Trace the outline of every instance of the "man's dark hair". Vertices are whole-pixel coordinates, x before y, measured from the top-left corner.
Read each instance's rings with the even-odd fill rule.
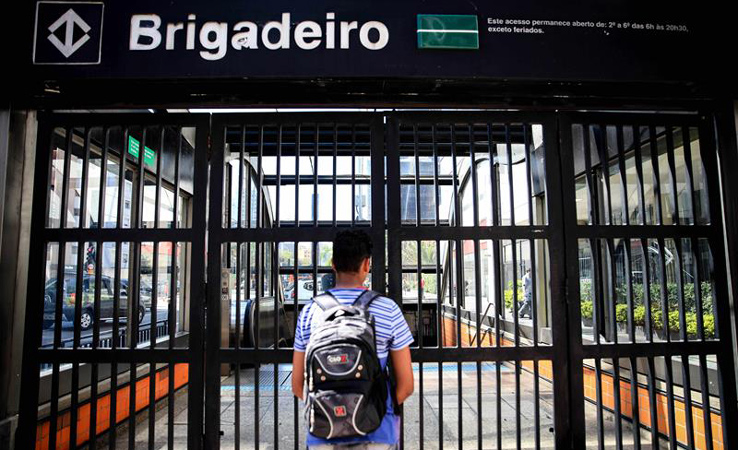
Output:
[[[371,257],[373,244],[368,234],[361,230],[347,230],[338,232],[333,241],[333,264],[337,272],[357,272],[364,259]]]

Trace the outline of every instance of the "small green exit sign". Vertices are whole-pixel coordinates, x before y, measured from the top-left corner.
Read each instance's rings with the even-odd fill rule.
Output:
[[[477,19],[477,15],[445,15],[417,14],[417,38],[418,48],[423,49],[479,49],[479,36]]]

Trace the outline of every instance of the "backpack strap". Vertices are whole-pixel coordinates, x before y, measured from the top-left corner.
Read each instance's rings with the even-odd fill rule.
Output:
[[[357,297],[353,303],[353,306],[357,306],[363,309],[367,309],[372,302],[378,297],[380,296],[380,294],[372,290],[367,289]]]
[[[323,311],[325,311],[333,307],[341,305],[340,303],[330,292],[326,291],[325,293],[317,296],[313,298],[313,302],[317,304]]]

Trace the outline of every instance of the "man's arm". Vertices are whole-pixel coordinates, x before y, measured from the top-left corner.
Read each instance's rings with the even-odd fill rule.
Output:
[[[411,362],[411,355],[409,345],[398,350],[390,351],[390,355],[395,378],[397,383],[396,390],[396,398],[398,404],[402,404],[414,391],[414,377]],[[293,391],[294,389],[294,380],[293,382]]]
[[[304,364],[305,352],[294,350],[293,353],[293,362],[292,385],[292,391],[295,396],[303,400],[304,369]]]

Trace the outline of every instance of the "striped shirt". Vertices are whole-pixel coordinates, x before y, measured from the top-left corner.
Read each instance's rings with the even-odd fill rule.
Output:
[[[369,305],[368,310],[375,320],[375,335],[377,352],[382,368],[386,367],[389,351],[399,350],[410,345],[413,341],[413,336],[399,306],[392,300],[386,297],[379,296]],[[387,404],[387,412],[379,428],[373,432],[365,436],[350,438],[325,440],[308,433],[306,442],[308,446],[354,442],[372,442],[390,444],[396,444],[399,440],[399,417],[394,414],[391,399],[388,395]],[[294,349],[305,353],[311,334],[311,326],[315,312],[321,308],[311,301],[300,313],[295,334]],[[341,303],[347,305],[352,304],[355,300],[364,290],[360,288],[350,288],[348,289],[330,289],[329,292]]]
[[[400,308],[394,301],[386,297],[378,296],[369,306],[368,310],[375,319],[375,335],[378,356],[384,367],[390,350],[398,350],[410,345],[414,340]],[[295,334],[294,349],[298,351],[305,351],[310,338],[313,313],[321,308],[311,301],[301,312]],[[329,290],[340,303],[347,305],[352,304],[355,300],[364,290],[360,288],[350,288],[348,289],[333,289]]]

